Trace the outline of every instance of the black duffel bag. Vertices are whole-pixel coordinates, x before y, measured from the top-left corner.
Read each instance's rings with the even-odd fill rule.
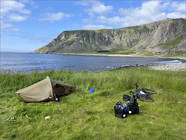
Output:
[[[121,118],[126,118],[129,111],[129,109],[127,105],[120,102],[117,102],[115,106],[114,107],[115,116]]]

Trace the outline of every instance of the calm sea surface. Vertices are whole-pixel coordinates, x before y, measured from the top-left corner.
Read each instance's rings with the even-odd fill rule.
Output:
[[[49,70],[54,69],[56,70],[67,69],[79,71],[84,70],[95,71],[99,71],[108,70],[123,66],[134,65],[138,64],[139,65],[163,63],[181,63],[182,60],[176,59],[163,58],[143,57],[119,57],[97,56],[93,56],[71,55],[66,55],[46,54],[42,54],[24,53],[0,52],[0,70],[11,70],[29,72],[36,70],[41,71]]]

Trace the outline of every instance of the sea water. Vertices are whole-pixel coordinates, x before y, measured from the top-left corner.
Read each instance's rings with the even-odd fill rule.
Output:
[[[124,66],[147,65],[173,63],[182,63],[182,61],[178,59],[165,58],[147,57],[131,57],[103,56],[99,56],[77,55],[66,55],[58,54],[60,55],[54,54],[44,54],[24,53],[2,52],[0,52],[0,70],[10,71],[20,71],[29,72],[34,71],[36,70],[41,72],[44,71],[53,69],[56,70],[61,70],[63,69],[80,71],[84,70],[93,71],[101,71],[113,69]]]

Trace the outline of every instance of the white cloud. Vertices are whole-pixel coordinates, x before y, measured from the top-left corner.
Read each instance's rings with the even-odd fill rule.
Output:
[[[27,9],[26,9],[24,4],[20,2],[18,2],[14,0],[2,0],[1,2],[0,13],[4,16],[10,13],[11,12],[15,12],[23,14],[28,14],[31,12]]]
[[[61,13],[63,12],[58,12],[56,13],[49,13],[45,15],[46,16],[40,19],[43,21],[56,21],[61,20],[61,19],[70,17],[72,15]]]
[[[1,28],[4,29],[10,28],[14,26],[11,24],[6,23],[6,24],[2,22],[1,23]]]
[[[178,3],[179,2],[174,2],[171,4],[172,8],[174,8],[180,11],[186,12],[186,2]]]
[[[89,14],[93,15],[94,14],[104,14],[108,13],[112,11],[112,6],[107,6],[102,3],[98,2],[94,4],[93,4],[90,9],[88,9],[86,10],[90,13]]]
[[[113,7],[109,5],[105,5],[105,4],[100,2],[96,0],[89,0],[85,1],[87,0],[84,0],[80,1],[77,3],[83,6],[87,6],[86,10],[85,8],[86,13],[87,11],[89,15],[93,16],[95,14],[99,14],[101,15],[106,14],[112,11],[113,9]]]
[[[186,16],[184,5],[183,3],[174,2],[160,1],[146,1],[145,3],[144,1],[140,7],[132,8],[120,8],[119,11],[120,15],[114,16],[113,17],[99,16],[97,18],[97,22],[99,23],[103,23],[109,25],[116,25],[120,27],[132,26],[137,25],[149,23],[155,21],[161,20],[167,18],[185,18]],[[178,7],[176,9],[176,6],[180,6]],[[174,8],[172,7],[175,6]]]
[[[30,10],[26,9],[23,9],[22,12],[22,14],[27,14],[25,15],[30,14]]]
[[[16,32],[20,30],[20,29],[13,26],[12,24],[8,23],[3,23],[1,20],[1,27],[2,31],[1,29],[2,33],[4,29],[5,30],[7,30],[8,29],[14,32]]]
[[[90,29],[88,30],[93,29],[91,30],[98,29],[106,29],[113,28],[108,26],[102,25],[97,25],[87,24],[89,25],[85,25],[84,24],[83,29]]]
[[[149,2],[144,2],[141,7],[128,9],[122,9],[122,8],[119,10],[122,16],[122,18],[121,16],[123,22],[122,23],[123,26],[137,25],[146,23],[159,20],[166,18],[166,16],[164,12],[162,12],[165,8],[166,5],[165,4],[161,4],[161,1],[147,1]]]
[[[18,31],[19,29],[15,27],[14,27],[12,22],[16,21],[17,22],[23,21],[27,19],[28,15],[30,14],[30,10],[27,9],[24,3],[20,2],[21,1],[11,0],[0,0],[0,14],[1,26],[0,28],[3,29],[7,29],[5,30],[10,29],[12,31]]]
[[[84,6],[87,6],[93,4],[97,2],[97,0],[79,0],[81,1],[77,1],[76,4]]]
[[[17,14],[9,14],[8,19],[11,21],[24,21],[27,17],[26,16],[22,16]]]
[[[184,14],[177,12],[171,12],[173,13],[169,13],[165,16],[167,16],[167,18],[181,18],[186,17],[186,14]]]

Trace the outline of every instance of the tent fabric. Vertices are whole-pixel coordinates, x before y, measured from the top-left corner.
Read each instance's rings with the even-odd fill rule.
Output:
[[[50,100],[54,98],[53,94],[55,93],[57,96],[61,96],[66,95],[74,91],[75,89],[75,87],[71,85],[65,84],[58,81],[52,80],[47,76],[45,79],[34,84],[25,88],[19,90],[15,93],[19,93],[18,94],[24,102],[39,102],[47,100]]]

